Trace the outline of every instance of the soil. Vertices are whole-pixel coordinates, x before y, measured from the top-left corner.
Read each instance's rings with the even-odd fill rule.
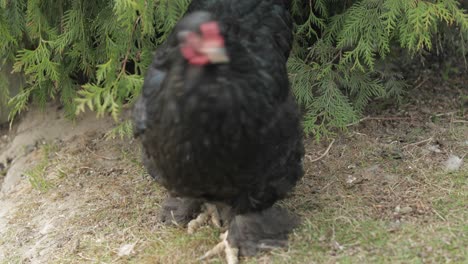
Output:
[[[63,113],[51,104],[45,111],[31,110],[11,128],[0,129],[0,263],[95,263],[99,262],[178,263],[178,254],[188,258],[197,253],[177,252],[173,255],[162,251],[166,242],[174,236],[158,222],[158,209],[166,193],[149,178],[141,164],[138,144],[135,140],[106,139],[105,135],[114,125],[110,118],[95,119],[94,114],[84,114],[74,123],[64,118]],[[345,211],[353,213],[353,219],[375,219],[387,222],[389,230],[399,230],[401,222],[428,223],[447,218],[437,211],[433,202],[446,194],[443,190],[451,187],[436,180],[436,176],[447,169],[446,161],[453,155],[464,161],[468,152],[467,104],[468,76],[461,73],[446,81],[435,75],[428,74],[414,77],[414,88],[409,91],[408,101],[399,107],[377,108],[383,102],[377,102],[360,122],[350,126],[348,131],[336,134],[328,152],[319,161],[313,161],[325,152],[331,141],[316,142],[313,138],[305,138],[307,153],[305,161],[306,174],[294,193],[282,203],[308,221],[313,221],[315,212],[334,206],[335,210],[349,206]],[[325,250],[337,254],[343,247],[326,234],[322,242],[332,246]],[[201,254],[210,245],[198,245],[191,241],[177,244],[179,249],[192,246]],[[454,170],[464,173],[465,185],[468,172],[467,162],[456,165]],[[457,263],[457,257],[449,256]]]

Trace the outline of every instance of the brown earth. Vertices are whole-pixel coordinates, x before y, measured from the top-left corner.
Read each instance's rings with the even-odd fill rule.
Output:
[[[468,165],[462,162],[468,152],[467,104],[468,76],[461,74],[444,81],[431,74],[416,78],[414,88],[409,93],[409,100],[399,108],[373,109],[358,123],[349,126],[349,130],[333,137],[333,143],[324,157],[316,161],[332,142],[332,137],[326,142],[318,143],[312,138],[305,139],[307,150],[305,162],[306,174],[292,195],[281,203],[302,216],[303,224],[291,237],[290,247],[245,260],[250,263],[410,263],[466,263],[468,243],[467,194]],[[104,139],[112,124],[110,119],[95,119],[93,115],[84,115],[74,124],[64,119],[62,113],[50,105],[44,113],[33,109],[11,130],[3,128],[0,133],[0,180],[3,184],[0,196],[0,263],[193,263],[205,251],[215,245],[220,232],[208,226],[192,237],[187,235],[182,228],[162,226],[158,221],[158,210],[166,193],[147,176],[141,165],[138,142],[132,140]],[[448,172],[447,161],[452,157],[454,168]]]

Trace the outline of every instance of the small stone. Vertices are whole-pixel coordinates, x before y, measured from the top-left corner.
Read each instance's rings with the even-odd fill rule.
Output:
[[[428,150],[435,153],[440,153],[442,152],[439,147],[440,146],[435,145],[431,145],[427,147]]]
[[[407,214],[412,212],[413,210],[411,207],[407,206],[400,209],[400,211],[401,214]]]
[[[450,155],[450,156],[446,161],[445,163],[445,167],[446,171],[451,172],[453,172],[459,170],[463,163],[463,159],[459,158],[459,157],[454,155]]]
[[[341,251],[345,249],[345,247],[341,245],[336,241],[333,241],[332,244],[333,248],[338,251]]]
[[[431,109],[430,109],[427,107],[422,107],[421,110],[421,112],[427,114],[431,114],[432,113]]]
[[[395,232],[401,229],[401,223],[398,219],[397,221],[393,222],[392,221],[389,225],[389,232]]]
[[[32,144],[31,144],[29,145],[28,145],[24,147],[24,151],[26,155],[32,152],[36,149],[36,146]]]
[[[135,244],[126,244],[121,246],[118,252],[118,256],[120,257],[127,256],[132,255],[130,254],[134,253],[134,248]]]
[[[51,231],[54,227],[52,223],[47,223],[47,224],[43,226],[39,232],[41,235],[45,235],[51,232]]]
[[[386,173],[384,174],[383,175],[382,185],[383,184],[396,183],[400,177],[399,175]]]
[[[122,198],[122,194],[121,196],[118,192],[113,192],[111,195],[112,199],[116,200],[120,200]]]
[[[351,184],[357,180],[357,179],[356,177],[352,175],[348,175],[347,178],[346,182],[347,184]]]

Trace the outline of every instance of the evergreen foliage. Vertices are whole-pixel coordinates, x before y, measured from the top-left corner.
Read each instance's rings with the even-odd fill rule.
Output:
[[[20,93],[12,98],[8,97],[7,84],[0,82],[0,101],[8,100],[12,108],[10,119],[26,109],[31,100],[41,105],[52,99],[60,100],[70,118],[88,108],[95,111],[100,116],[110,113],[116,120],[120,120],[120,112],[124,107],[132,105],[141,88],[144,74],[152,59],[152,53],[158,45],[162,43],[188,6],[190,0],[120,0],[110,1],[60,0],[56,1],[26,0],[0,0],[0,63],[14,61],[14,71],[25,73],[27,84]],[[457,27],[462,44],[468,39],[468,16],[456,0],[366,0],[354,1],[320,0],[309,1],[292,0],[291,10],[296,22],[296,35],[294,49],[288,65],[294,92],[298,101],[306,111],[304,122],[305,131],[319,136],[326,134],[333,128],[342,128],[358,119],[368,102],[374,98],[400,98],[405,84],[397,74],[380,70],[376,65],[392,53],[392,48],[399,46],[414,55],[422,50],[432,50],[434,38],[440,31],[442,26],[453,26]],[[129,122],[122,122],[110,136],[130,134],[131,126]],[[466,48],[462,45],[461,52],[466,55]]]
[[[15,60],[14,71],[23,72],[27,80],[27,86],[16,96],[10,99],[11,110],[10,120],[27,107],[31,99],[42,105],[48,100],[57,98],[62,102],[69,117],[73,117],[88,107],[100,116],[109,113],[117,120],[122,107],[127,104],[131,104],[139,93],[143,82],[143,75],[151,61],[153,52],[157,45],[162,42],[170,29],[174,26],[189,4],[189,0],[136,0],[108,1],[62,0],[56,1],[22,0],[13,1],[2,0],[0,12],[0,34],[5,37],[0,39],[0,58],[4,60]],[[6,89],[5,85],[0,88],[0,93],[5,93]]]
[[[331,128],[344,128],[358,119],[369,101],[374,98],[394,98],[399,101],[406,85],[398,73],[379,68],[377,62],[381,64],[394,49],[399,47],[407,50],[410,57],[424,50],[429,52],[434,46],[434,39],[447,25],[457,27],[461,39],[462,55],[468,54],[464,48],[468,34],[468,13],[459,7],[460,2],[453,0],[382,0],[341,1],[331,0],[317,0],[306,3],[300,0],[294,0],[292,12],[298,22],[296,30],[296,42],[295,49],[289,63],[289,68],[294,92],[298,100],[306,109],[304,124],[305,131],[319,137],[329,132]]]

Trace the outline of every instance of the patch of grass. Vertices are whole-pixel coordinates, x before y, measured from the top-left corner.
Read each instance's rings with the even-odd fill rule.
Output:
[[[162,227],[158,233],[151,234],[148,238],[148,243],[143,252],[136,257],[133,261],[133,263],[199,263],[198,258],[202,256],[207,251],[216,245],[220,240],[219,236],[220,234],[219,230],[217,230],[210,228],[203,228],[192,235],[188,235],[185,228]],[[213,263],[223,263],[220,261],[215,259]]]
[[[426,133],[426,129],[422,127],[414,127],[416,128],[411,128],[407,134],[402,136],[404,137],[403,138],[409,143],[420,141],[422,136],[423,138]]]
[[[28,179],[33,188],[42,192],[46,192],[51,188],[51,184],[46,180],[45,175],[45,171],[47,167],[49,164],[48,160],[43,160],[38,164],[34,167],[34,168],[27,171],[24,174]]]
[[[53,186],[46,178],[46,171],[50,163],[50,155],[57,150],[57,146],[53,144],[45,144],[40,147],[41,159],[37,165],[31,169],[23,173],[28,179],[32,187],[37,190],[41,192],[46,192]]]
[[[21,257],[19,256],[7,256],[6,259],[4,259],[0,260],[0,263],[3,264],[21,264],[25,262],[21,259]]]
[[[467,206],[468,196],[468,177],[465,175],[468,175],[468,170],[462,168],[462,170],[456,172],[450,173],[440,173],[437,177],[438,181],[446,181],[446,187],[451,191],[448,195],[435,198],[432,203],[435,210],[444,218],[451,222],[462,222],[468,223],[468,210]],[[446,219],[448,218],[453,218],[451,219]]]
[[[125,121],[124,121],[119,124],[108,132],[107,132],[105,136],[107,140],[119,138],[122,140],[125,139],[132,139],[133,137],[133,123],[130,119]]]
[[[402,228],[396,231],[392,231],[388,229],[389,222],[372,220],[358,221],[345,221],[325,215],[319,214],[306,222],[292,237],[292,241],[289,250],[279,250],[273,251],[268,258],[268,263],[445,263],[449,262],[458,263],[464,263],[468,260],[466,251],[468,228],[467,224],[461,223],[454,225],[446,223],[428,224],[406,222],[402,224]],[[259,263],[257,258],[248,259],[247,263]]]
[[[460,96],[460,112],[464,113],[466,113],[464,112],[468,110],[465,108],[468,103],[468,94],[467,94]]]
[[[466,166],[456,173],[434,172],[431,178],[431,185],[425,186],[421,185],[417,186],[417,198],[422,201],[432,201],[433,213],[424,217],[416,215],[407,217],[397,221],[390,219],[382,220],[376,219],[377,215],[359,212],[359,207],[365,212],[369,206],[365,206],[364,200],[357,197],[365,194],[355,193],[335,201],[331,200],[321,201],[327,204],[325,208],[308,212],[301,228],[296,231],[292,238],[289,250],[275,250],[268,259],[268,263],[450,263],[467,263],[468,259],[468,211],[466,205],[468,198],[467,179],[468,171]],[[246,263],[258,263],[258,258],[253,258]],[[398,223],[396,230],[390,227]],[[337,191],[335,195],[341,193]]]
[[[458,66],[453,64],[452,62],[446,62],[442,64],[442,67],[441,76],[444,81],[449,81],[451,76],[454,74],[459,74],[460,72],[460,70]]]
[[[468,136],[467,131],[467,125],[465,124],[452,123],[449,128],[449,132],[448,135],[451,140],[455,140],[459,141],[466,140],[467,136]],[[463,118],[460,118],[460,120],[463,120]]]

